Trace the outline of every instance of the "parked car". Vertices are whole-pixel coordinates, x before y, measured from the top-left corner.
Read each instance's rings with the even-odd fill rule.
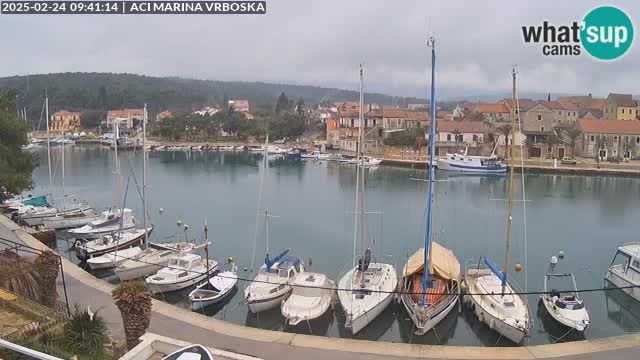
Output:
[[[577,163],[576,159],[575,159],[571,157],[563,157],[561,161],[562,164],[570,164],[575,165]]]

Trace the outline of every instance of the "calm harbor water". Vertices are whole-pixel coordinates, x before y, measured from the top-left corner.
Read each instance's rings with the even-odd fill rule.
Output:
[[[636,240],[640,229],[640,179],[529,174],[525,176],[526,201],[515,202],[511,262],[523,264],[525,271],[514,275],[520,286],[532,291],[542,290],[544,273],[548,270],[550,257],[562,249],[566,254],[556,270],[575,274],[579,289],[603,287],[603,276],[619,244]],[[237,262],[241,279],[252,277],[244,268],[257,268],[265,257],[264,219],[258,215],[258,196],[262,156],[250,153],[151,152],[147,161],[148,205],[156,241],[174,241],[185,236],[177,224],[178,219],[188,226],[187,236],[202,242],[204,221],[208,222],[210,239],[214,242],[212,256],[222,264],[231,255]],[[270,160],[269,197],[271,214],[269,241],[271,255],[291,247],[291,253],[312,262],[312,270],[326,273],[336,281],[352,262],[355,183],[354,166],[279,159]],[[463,267],[468,259],[489,256],[501,265],[504,256],[507,208],[507,177],[467,176],[438,172],[436,186],[435,225],[437,240],[454,251]],[[366,199],[369,242],[377,259],[394,263],[399,274],[407,258],[423,245],[427,171],[389,167],[368,169]],[[355,338],[383,341],[459,345],[511,345],[462,310],[451,314],[432,331],[423,336],[414,335],[411,322],[401,305],[393,304]],[[640,327],[640,305],[617,292],[596,291],[582,294],[593,323],[583,337],[568,334],[537,308],[537,295],[528,296],[534,326],[526,343],[541,344],[574,339],[603,337],[638,331]],[[112,206],[114,198],[113,151],[97,146],[66,147],[65,191],[100,208]],[[351,337],[344,328],[344,318],[339,310],[307,325],[285,328],[279,309],[253,316],[241,302],[244,283],[239,281],[239,289],[224,305],[207,309],[208,315],[231,322],[269,329],[339,337]],[[138,220],[142,217],[140,192],[142,161],[141,153],[126,152],[119,155],[127,193],[126,206],[132,208]],[[35,194],[49,192],[46,150],[40,150],[41,166],[34,172]],[[61,193],[60,149],[55,147],[52,151],[54,171],[54,196]],[[165,295],[166,301],[185,307],[186,291]],[[63,253],[68,251],[69,243],[61,233],[57,248]],[[516,198],[522,200],[522,176],[516,177]],[[116,281],[113,274],[101,273],[110,281]],[[71,251],[67,256],[77,262]]]

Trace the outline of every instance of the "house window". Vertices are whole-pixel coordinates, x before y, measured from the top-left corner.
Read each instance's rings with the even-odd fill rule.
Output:
[[[636,137],[636,143],[639,144],[640,144],[640,137]]]
[[[622,114],[624,114],[624,109],[621,109]]]
[[[451,134],[447,134],[447,141],[451,141]]]
[[[590,141],[595,141],[595,136],[591,135],[590,137]],[[640,140],[640,136],[638,139]]]
[[[542,120],[542,115],[537,115],[537,120],[540,121]]]
[[[614,136],[614,142],[617,142],[618,140],[618,136]]]
[[[541,131],[544,131],[544,126],[542,126],[541,129]]]

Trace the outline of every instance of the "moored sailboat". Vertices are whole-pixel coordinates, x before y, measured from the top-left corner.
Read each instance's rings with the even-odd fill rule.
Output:
[[[516,343],[521,343],[529,331],[530,323],[528,304],[526,298],[522,293],[513,279],[508,278],[507,273],[509,264],[513,201],[513,180],[514,170],[512,165],[509,172],[508,191],[508,210],[505,261],[503,269],[499,268],[494,262],[487,258],[482,258],[476,263],[468,263],[465,271],[464,282],[468,294],[464,296],[464,301],[478,318],[496,332]],[[512,73],[513,77],[512,135],[515,139],[516,79],[515,68]],[[511,146],[510,157],[513,162],[515,155],[515,146]]]
[[[345,326],[354,334],[358,333],[384,310],[392,302],[397,285],[397,277],[395,267],[386,263],[371,262],[371,250],[366,248],[364,194],[365,196],[365,172],[360,149],[357,149],[356,166],[356,207],[354,223],[354,251],[358,236],[358,225],[361,225],[360,237],[362,248],[361,256],[356,265],[354,253],[354,265],[343,275],[338,284],[338,297],[346,319]],[[364,107],[363,92],[363,77],[362,66],[360,66],[360,89],[359,144],[363,144],[363,111]]]
[[[428,166],[429,169],[425,247],[418,250],[406,263],[403,270],[400,299],[414,324],[416,334],[422,335],[429,331],[454,309],[457,304],[460,280],[460,263],[452,251],[433,241],[432,226],[432,208],[434,204],[433,193],[435,172],[433,166]],[[432,68],[431,77],[431,114],[430,139],[435,139],[436,120],[435,111],[435,46],[434,39],[430,38]],[[429,164],[433,163],[435,151],[435,141],[430,141]]]

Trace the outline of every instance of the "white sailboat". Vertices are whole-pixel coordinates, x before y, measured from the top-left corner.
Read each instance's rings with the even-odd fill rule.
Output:
[[[336,301],[336,283],[324,274],[310,272],[306,272],[295,275],[292,283],[293,289],[292,294],[282,303],[281,310],[282,314],[290,325],[296,325],[304,321],[309,321],[317,318],[323,315]]]
[[[194,250],[195,245],[191,243],[182,242],[178,243],[172,243],[174,249],[159,250],[148,247],[125,261],[118,265],[114,271],[121,281],[125,281],[145,277],[153,274],[163,267],[167,266],[170,262],[174,261],[183,255]]]
[[[367,325],[389,305],[393,299],[393,294],[397,286],[397,277],[395,268],[390,264],[371,262],[371,249],[366,249],[365,216],[364,198],[365,192],[364,186],[366,173],[362,164],[361,151],[357,148],[356,169],[357,173],[356,198],[356,207],[354,225],[354,263],[338,283],[338,296],[346,318],[345,327],[355,334]],[[363,112],[364,108],[363,91],[363,75],[362,66],[360,66],[360,104],[359,127],[359,148],[363,143]],[[355,260],[355,246],[358,236],[358,218],[360,218],[361,229],[360,234],[362,249],[361,256],[356,265]]]
[[[403,270],[400,298],[409,316],[413,322],[418,335],[423,335],[434,327],[456,307],[458,296],[460,280],[460,263],[452,251],[433,241],[432,208],[435,202],[433,197],[435,172],[433,166],[429,166],[429,171],[425,247],[418,250],[406,263]],[[430,38],[432,68],[431,75],[431,114],[430,139],[435,139],[436,120],[435,111],[436,107],[435,96],[435,40]],[[430,165],[434,161],[435,147],[435,141],[430,141],[429,161]]]
[[[263,162],[264,176],[266,184],[265,231],[265,240],[267,252],[265,259],[265,264],[261,266],[258,274],[254,279],[244,290],[244,298],[251,312],[255,313],[271,309],[280,306],[283,301],[288,297],[292,290],[290,283],[298,273],[304,272],[304,267],[301,259],[295,256],[288,255],[289,249],[285,250],[277,256],[271,259],[269,255],[269,223],[270,219],[269,206],[269,170],[268,155],[271,151],[269,144],[269,132],[267,127],[264,151]]]
[[[513,181],[514,169],[510,166],[509,177],[509,186],[506,248],[504,268],[500,270],[494,262],[487,258],[481,259],[476,264],[468,263],[465,273],[465,285],[469,294],[464,296],[464,301],[481,321],[485,323],[493,330],[516,343],[521,343],[529,331],[530,319],[527,300],[518,287],[514,280],[507,277],[509,263],[513,201]],[[516,72],[513,68],[512,138],[515,138],[516,126],[515,122],[516,96]],[[512,145],[510,157],[513,161],[515,154],[515,146]]]
[[[103,255],[90,258],[86,260],[87,265],[93,270],[113,268],[124,262],[128,259],[139,254],[142,250],[139,246],[129,248],[117,250],[113,252],[107,253]]]
[[[130,209],[126,208],[122,209],[112,209],[103,211],[97,219],[85,225],[78,228],[68,230],[68,233],[72,234],[78,238],[85,239],[93,239],[119,231],[125,231],[132,230],[136,227],[135,220]]]

